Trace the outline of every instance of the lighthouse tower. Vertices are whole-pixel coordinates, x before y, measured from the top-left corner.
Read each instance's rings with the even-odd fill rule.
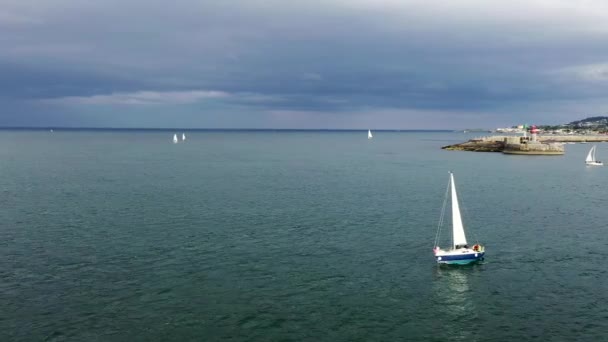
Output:
[[[537,142],[537,138],[538,130],[536,126],[537,125],[532,125],[531,130],[530,128],[531,138],[531,142]]]

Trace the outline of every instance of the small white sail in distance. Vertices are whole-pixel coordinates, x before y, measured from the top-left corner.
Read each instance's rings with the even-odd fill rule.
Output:
[[[174,144],[178,143],[178,141],[177,134],[174,134],[173,138],[173,142]]]
[[[182,141],[185,141],[186,140],[186,136],[185,133],[182,133]]]
[[[466,238],[462,221],[457,195],[453,174],[450,171],[451,196],[452,212],[453,238],[453,248],[467,244]]]
[[[368,139],[372,139],[373,137],[371,131],[372,130],[368,130]]]

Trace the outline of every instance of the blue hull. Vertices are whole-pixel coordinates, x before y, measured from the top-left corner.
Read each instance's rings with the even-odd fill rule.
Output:
[[[435,258],[438,263],[443,264],[452,264],[463,265],[483,260],[484,259],[485,251],[480,253],[476,253],[457,255],[450,255],[436,256]]]

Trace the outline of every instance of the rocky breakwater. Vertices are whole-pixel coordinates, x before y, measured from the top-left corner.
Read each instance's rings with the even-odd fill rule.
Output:
[[[534,135],[532,137],[512,136],[490,136],[473,139],[466,142],[442,147],[442,149],[481,152],[501,152],[507,154],[538,155],[564,155],[564,150],[563,143],[561,143],[559,138],[555,136],[547,137],[543,139]],[[564,139],[564,141],[576,141],[576,137],[569,136],[568,140]],[[588,141],[590,137],[585,137],[587,140],[580,139],[579,141]],[[608,139],[608,136],[603,139]]]
[[[468,141],[461,143],[445,146],[441,149],[450,150],[464,151],[485,152],[503,152],[505,146],[504,137],[493,137],[496,139],[492,139],[492,137],[484,137],[482,138],[472,139]]]

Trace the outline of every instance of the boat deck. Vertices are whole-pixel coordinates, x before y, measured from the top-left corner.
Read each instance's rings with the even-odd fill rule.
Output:
[[[472,248],[464,248],[452,249],[454,248],[447,249],[443,249],[437,248],[435,252],[435,256],[453,255],[466,254],[483,253],[485,250],[484,246],[479,246],[479,250],[475,250]]]

